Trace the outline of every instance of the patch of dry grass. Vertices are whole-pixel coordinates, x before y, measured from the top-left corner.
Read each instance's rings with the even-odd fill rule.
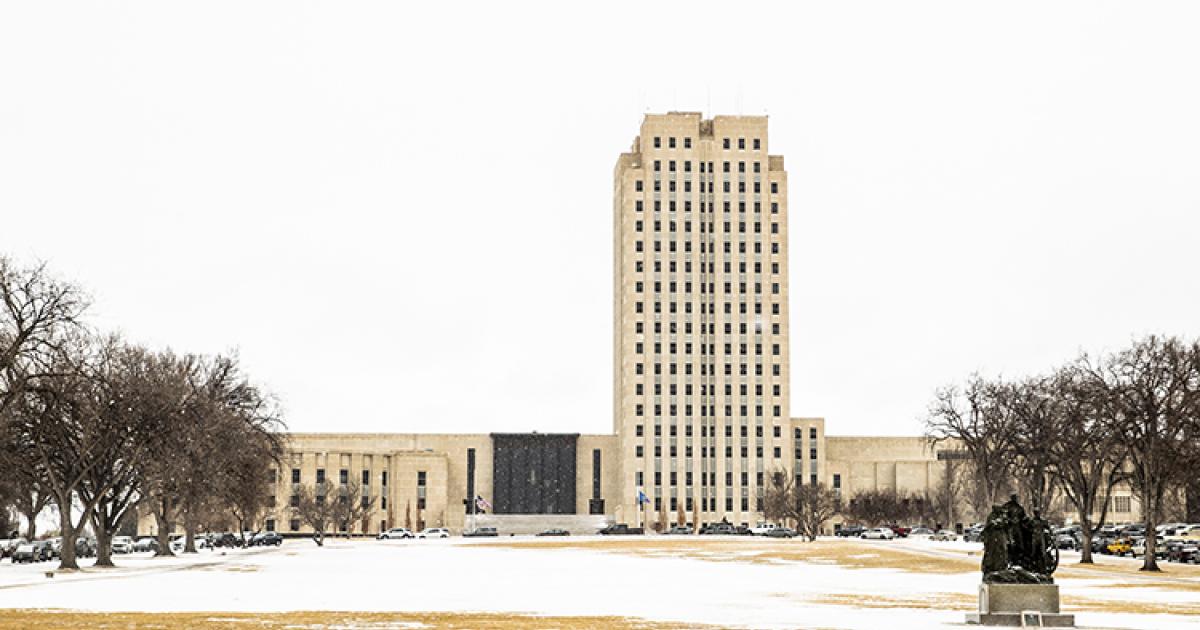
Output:
[[[918,597],[884,596],[869,595],[858,593],[839,593],[825,595],[812,600],[813,603],[864,608],[885,608],[955,610],[970,611],[978,607],[975,596],[955,593],[931,593]]]
[[[580,630],[600,628],[611,628],[617,630],[662,630],[680,628],[704,628],[708,626],[653,622],[621,617],[590,616],[586,617],[549,617],[513,614],[473,613],[366,613],[344,612],[235,613],[90,613],[36,610],[6,610],[0,617],[0,628],[30,630],[109,630],[139,628],[161,630],[184,629],[225,630],[324,630],[332,628],[374,630],[408,628],[448,630],[473,630],[481,628],[504,630]]]

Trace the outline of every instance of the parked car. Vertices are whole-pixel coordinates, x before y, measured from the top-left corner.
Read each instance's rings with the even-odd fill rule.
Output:
[[[958,541],[958,534],[952,530],[946,530],[944,529],[930,536],[930,540],[937,541]]]
[[[1107,549],[1108,553],[1120,556],[1121,555],[1131,554],[1132,542],[1129,538],[1119,538],[1114,540],[1107,545]]]
[[[283,540],[282,536],[276,532],[269,531],[256,534],[253,539],[249,542],[249,546],[279,546],[282,544]]]
[[[755,527],[750,528],[750,532],[754,535],[766,536],[770,531],[779,528],[780,526],[773,523],[765,522],[758,522]]]
[[[1078,548],[1078,542],[1075,537],[1069,534],[1057,534],[1055,537],[1055,546],[1059,549],[1074,550]]]
[[[36,561],[40,562],[52,560],[55,556],[53,540],[42,540],[34,543]]]
[[[882,527],[866,530],[861,534],[861,538],[866,539],[893,540],[896,536],[892,528]]]
[[[973,527],[966,530],[963,537],[964,541],[969,542],[982,542],[982,528]]]
[[[689,535],[693,534],[693,528],[688,526],[683,526],[677,525],[672,527],[664,533],[670,535]]]
[[[795,530],[785,527],[777,527],[767,532],[766,536],[774,538],[793,538],[796,534]]]
[[[621,523],[610,525],[598,531],[598,533],[602,535],[639,535],[644,534],[644,528],[638,527],[631,528],[626,524]]]
[[[1174,528],[1172,534],[1166,536],[1167,539],[1178,540],[1200,540],[1200,524],[1190,524]]]
[[[388,539],[410,539],[416,536],[409,530],[405,528],[393,528],[379,534],[376,538],[381,540]]]
[[[22,543],[16,547],[10,557],[12,563],[30,563],[38,561],[36,548],[34,544],[30,543]]]
[[[25,538],[14,538],[12,539],[0,540],[0,559],[11,557],[17,547],[28,542]]]
[[[720,523],[711,523],[703,527],[702,528],[699,533],[702,535],[733,535],[737,533],[736,529],[732,524],[722,522]]]
[[[418,534],[418,538],[424,539],[427,538],[447,538],[450,536],[449,531],[445,528],[427,528]]]
[[[89,558],[97,556],[97,540],[89,536],[81,536],[76,539],[75,549],[76,548],[76,558]]]
[[[896,537],[900,537],[902,538],[907,537],[911,529],[906,527],[895,525],[893,525],[888,528],[892,530]]]
[[[1146,539],[1142,538],[1133,543],[1130,549],[1131,556],[1136,557],[1140,557],[1146,555]],[[1165,558],[1167,555],[1167,548],[1164,540],[1158,539],[1155,545],[1155,558]]]
[[[157,539],[152,537],[143,537],[135,540],[133,547],[134,552],[157,552],[159,547]]]
[[[1183,563],[1187,562],[1194,563],[1200,562],[1200,546],[1195,543],[1184,541],[1166,541],[1168,562],[1178,562]]]
[[[493,527],[481,527],[476,529],[463,533],[463,537],[497,537],[498,533],[497,529]]]
[[[112,538],[111,549],[113,554],[127,554],[133,551],[134,540],[128,536],[116,536]]]
[[[936,532],[928,528],[922,527],[912,529],[909,533],[909,537],[929,537],[934,536]]]
[[[543,531],[537,534],[537,536],[570,536],[570,532],[564,529],[556,528],[552,528]]]
[[[210,541],[213,547],[239,547],[243,545],[243,541],[239,535],[232,533],[226,532],[224,533],[213,534]]]
[[[845,526],[845,525],[835,530],[835,536],[842,537],[861,537],[861,535],[865,530],[862,526],[854,525]]]

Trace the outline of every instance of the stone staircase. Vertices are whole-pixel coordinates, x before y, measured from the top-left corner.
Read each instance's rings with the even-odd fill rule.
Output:
[[[566,530],[573,535],[592,535],[613,522],[611,517],[603,515],[509,515],[482,514],[474,516],[474,528],[494,527],[502,537],[512,534],[519,535],[533,535],[548,529],[556,528]],[[472,528],[472,517],[468,515],[464,526],[468,530]]]

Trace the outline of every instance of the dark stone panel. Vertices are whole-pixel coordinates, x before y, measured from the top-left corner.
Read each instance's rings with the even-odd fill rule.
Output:
[[[493,452],[493,511],[497,514],[575,514],[576,486],[576,449],[578,434],[492,434]]]

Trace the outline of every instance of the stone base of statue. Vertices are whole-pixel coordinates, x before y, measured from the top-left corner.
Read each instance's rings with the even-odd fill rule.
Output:
[[[985,583],[980,585],[979,600],[979,612],[967,615],[966,623],[988,626],[1031,627],[1074,627],[1074,615],[1060,613],[1059,586],[1054,584],[1007,584]]]

